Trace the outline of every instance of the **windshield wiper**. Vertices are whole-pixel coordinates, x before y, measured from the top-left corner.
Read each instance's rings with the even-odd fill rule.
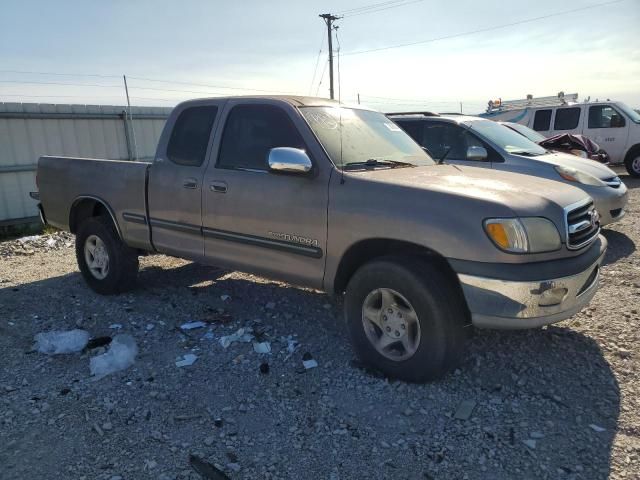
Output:
[[[354,167],[383,167],[390,168],[409,167],[413,167],[417,166],[411,163],[393,160],[383,159],[379,159],[381,160],[371,158],[365,161],[359,161],[346,163],[343,168]]]
[[[442,164],[448,155],[452,148],[451,146],[447,147],[446,146],[444,154],[437,160],[437,164],[440,165]]]
[[[528,151],[512,151],[508,153],[519,155],[533,157],[538,156],[543,154],[541,154]]]

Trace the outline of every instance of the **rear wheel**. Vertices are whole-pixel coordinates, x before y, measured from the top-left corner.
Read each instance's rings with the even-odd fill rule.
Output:
[[[640,149],[637,149],[628,156],[625,161],[625,166],[628,173],[632,176],[637,178],[640,177]]]
[[[137,251],[129,247],[121,241],[111,220],[106,217],[92,217],[84,221],[80,226],[76,234],[76,256],[79,268],[87,284],[96,292],[105,295],[119,293],[132,289],[135,285],[139,265]]]
[[[351,279],[347,287],[345,302],[345,314],[352,342],[357,355],[365,362],[389,376],[413,382],[423,382],[440,377],[457,365],[462,355],[466,338],[464,327],[467,317],[464,301],[458,294],[448,277],[433,265],[420,259],[406,259],[390,257],[372,261],[359,269]]]

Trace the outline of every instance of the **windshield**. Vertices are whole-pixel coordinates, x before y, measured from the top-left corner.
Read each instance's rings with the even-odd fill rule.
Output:
[[[521,124],[508,122],[509,123],[504,123],[504,125],[514,130],[527,138],[532,141],[536,143],[546,140],[546,137],[532,129]]]
[[[626,114],[629,119],[635,123],[640,123],[640,113],[630,108],[630,107],[623,103],[616,103],[615,105]]]
[[[479,120],[470,121],[468,125],[472,130],[504,150],[509,153],[518,154],[531,155],[535,156],[547,153],[545,149],[541,147],[524,136],[505,126],[490,120]]]
[[[340,168],[350,164],[359,164],[368,162],[372,166],[383,165],[382,161],[391,162],[401,162],[416,166],[431,165],[435,163],[427,153],[408,135],[382,113],[356,109],[337,107],[301,107],[300,111],[336,166]],[[381,163],[374,163],[377,159]]]

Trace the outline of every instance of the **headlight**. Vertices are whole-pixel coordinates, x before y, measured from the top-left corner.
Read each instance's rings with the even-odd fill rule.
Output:
[[[596,186],[605,186],[604,182],[594,176],[579,170],[570,167],[564,166],[556,166],[555,169],[562,178],[568,181],[587,185]]]
[[[586,159],[587,157],[588,159],[588,153],[583,150],[574,149],[569,151],[572,155],[578,156]]]
[[[558,250],[561,246],[560,234],[554,224],[549,219],[538,217],[527,217],[525,218],[509,218],[487,219],[484,223],[484,227],[487,234],[496,246],[502,250],[512,253],[537,253]]]

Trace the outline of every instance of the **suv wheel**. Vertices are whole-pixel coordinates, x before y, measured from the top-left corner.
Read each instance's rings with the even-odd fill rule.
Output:
[[[80,226],[76,234],[76,256],[79,268],[86,282],[96,292],[105,295],[119,293],[132,289],[135,284],[139,265],[137,251],[129,247],[121,241],[110,219],[105,217],[93,217],[84,221]]]
[[[345,302],[345,315],[354,349],[361,359],[389,376],[413,382],[423,382],[441,377],[458,363],[462,355],[466,338],[464,329],[467,317],[464,300],[460,298],[450,280],[433,265],[419,259],[389,258],[372,261],[360,268],[352,277],[347,287]]]

